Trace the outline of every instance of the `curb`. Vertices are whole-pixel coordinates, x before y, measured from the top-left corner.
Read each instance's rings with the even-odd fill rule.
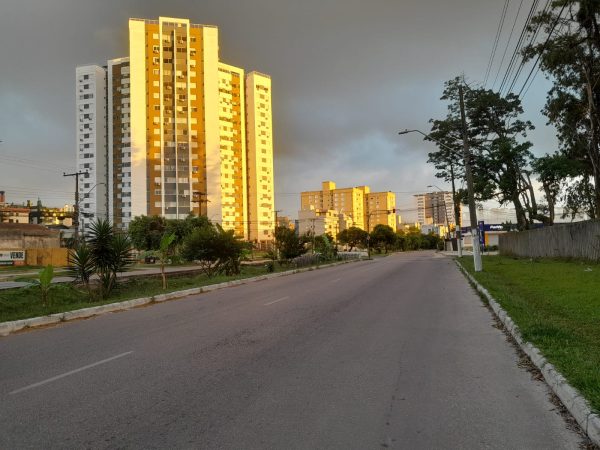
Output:
[[[156,302],[160,302],[177,299],[239,285],[311,271],[336,266],[353,262],[362,261],[358,260],[344,261],[323,265],[297,269],[281,272],[273,273],[215,284],[157,295],[150,297],[146,297],[134,299],[97,306],[43,316],[0,323],[0,336],[7,336],[15,332],[28,328],[32,328],[50,325],[77,319],[89,318],[94,316],[112,312],[122,311]]]
[[[600,416],[592,412],[588,402],[576,389],[572,387],[564,377],[542,354],[537,347],[523,339],[518,327],[506,312],[483,286],[461,265],[459,261],[455,260],[456,264],[466,277],[487,300],[496,317],[500,320],[522,350],[531,360],[534,365],[539,369],[552,392],[557,396],[591,441],[600,448]]]

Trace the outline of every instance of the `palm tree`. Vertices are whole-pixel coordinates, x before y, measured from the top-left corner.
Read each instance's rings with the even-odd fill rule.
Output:
[[[116,283],[117,273],[123,271],[132,264],[133,260],[132,255],[132,244],[127,234],[115,233],[113,227],[109,221],[104,219],[99,219],[92,223],[90,229],[88,236],[88,242],[95,271],[100,280],[101,292],[101,297],[105,298],[110,294]]]

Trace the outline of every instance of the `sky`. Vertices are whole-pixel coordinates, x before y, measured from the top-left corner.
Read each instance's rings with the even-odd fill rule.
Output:
[[[45,205],[57,206],[73,203],[74,179],[61,174],[75,169],[75,69],[77,65],[99,64],[128,54],[128,18],[133,17],[155,19],[161,16],[189,18],[192,23],[217,25],[220,33],[220,59],[229,64],[272,75],[276,209],[296,218],[300,191],[320,189],[321,181],[332,180],[340,187],[370,185],[372,191],[396,191],[397,206],[405,221],[416,220],[414,193],[429,191],[428,184],[449,188],[434,176],[432,167],[426,163],[428,152],[436,149],[417,134],[398,136],[397,131],[407,128],[428,131],[430,118],[443,118],[447,106],[439,100],[445,81],[463,73],[469,82],[477,84],[484,79],[503,4],[497,0],[198,0],[2,0],[0,7],[0,142],[0,190],[6,190],[8,200],[20,203],[40,197]],[[536,154],[551,152],[557,147],[554,130],[540,113],[550,83],[539,73],[524,99],[525,117],[537,127],[529,136]],[[494,80],[498,69],[514,17],[518,17],[514,34],[504,62],[505,68],[532,0],[524,0],[520,16],[516,16],[518,1],[511,2],[488,85]]]

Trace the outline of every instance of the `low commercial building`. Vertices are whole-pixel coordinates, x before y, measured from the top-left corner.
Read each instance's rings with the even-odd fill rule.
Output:
[[[67,265],[67,260],[68,250],[61,247],[60,231],[50,230],[41,225],[16,223],[0,223],[0,265],[20,265],[25,264],[35,266],[44,266],[50,264],[54,266],[63,266]]]

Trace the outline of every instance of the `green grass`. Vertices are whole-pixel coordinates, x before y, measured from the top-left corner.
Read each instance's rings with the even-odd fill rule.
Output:
[[[509,314],[518,326],[524,339],[536,345],[550,362],[555,365],[571,384],[583,394],[596,412],[600,411],[600,265],[588,262],[570,261],[517,259],[499,256],[486,256],[483,260],[483,272],[474,273],[472,256],[459,259],[462,265],[484,286]]]
[[[95,299],[90,301],[87,291],[82,287],[77,287],[71,284],[55,284],[50,291],[50,304],[47,308],[42,305],[39,287],[35,286],[0,291],[0,322],[10,321],[68,311],[131,299],[156,295],[174,291],[220,283],[226,281],[251,277],[266,274],[267,272],[264,266],[244,266],[240,275],[234,276],[227,276],[221,275],[210,278],[202,274],[191,276],[178,276],[174,274],[168,274],[168,288],[163,290],[161,276],[136,278],[120,282],[109,298],[104,300]],[[276,271],[288,270],[277,265]]]

